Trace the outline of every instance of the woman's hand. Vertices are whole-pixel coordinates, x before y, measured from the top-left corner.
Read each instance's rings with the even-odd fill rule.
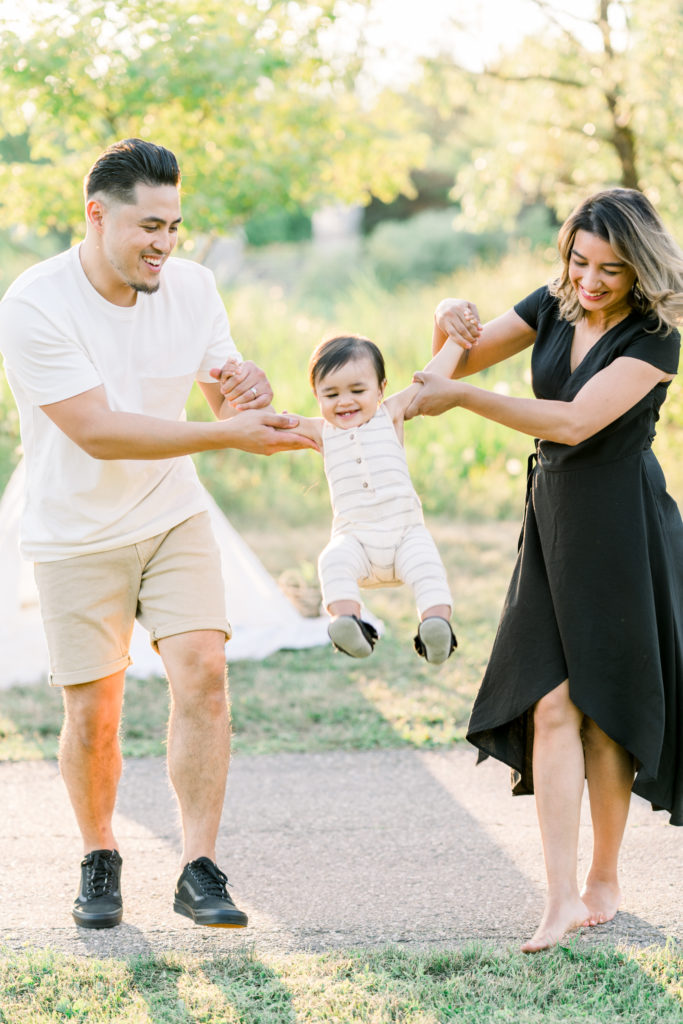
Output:
[[[478,339],[482,331],[482,327],[477,308],[473,303],[463,299],[445,298],[437,305],[434,316],[435,323],[441,332],[463,348],[469,350]]]
[[[418,415],[438,415],[458,405],[459,396],[463,386],[457,381],[450,380],[437,373],[421,371],[413,374],[413,382],[420,385],[412,401],[405,412],[405,420]]]

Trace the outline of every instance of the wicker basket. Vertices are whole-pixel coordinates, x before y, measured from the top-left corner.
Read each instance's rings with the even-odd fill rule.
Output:
[[[313,582],[305,577],[299,569],[287,569],[278,577],[278,586],[303,617],[312,618],[318,617],[322,612],[322,600],[320,588],[317,582]]]

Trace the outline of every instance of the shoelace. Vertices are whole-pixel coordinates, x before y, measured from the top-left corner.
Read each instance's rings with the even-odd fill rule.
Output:
[[[189,867],[194,877],[206,895],[227,899],[228,895],[226,889],[228,882],[227,876],[208,858],[201,858],[190,863]]]
[[[93,855],[93,859],[88,865],[87,892],[88,898],[96,898],[105,895],[111,895],[115,876],[109,857],[97,851]]]

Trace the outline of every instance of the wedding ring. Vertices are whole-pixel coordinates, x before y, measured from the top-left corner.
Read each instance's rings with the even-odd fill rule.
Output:
[[[253,386],[249,389],[252,391],[254,398],[258,397],[258,393],[255,387]]]

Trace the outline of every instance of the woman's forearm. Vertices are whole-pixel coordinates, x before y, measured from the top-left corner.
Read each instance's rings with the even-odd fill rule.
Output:
[[[419,372],[413,379],[422,386],[409,409],[409,415],[439,415],[451,409],[459,407],[528,435],[571,445],[578,443],[584,436],[576,409],[572,403],[512,397],[485,390],[459,380],[448,380],[431,373]]]
[[[459,406],[500,424],[528,435],[563,444],[574,445],[583,439],[575,408],[571,402],[554,401],[532,398],[513,397],[491,392],[460,381],[454,383],[454,402],[452,407]]]
[[[452,408],[460,407],[515,430],[542,439],[573,446],[592,436],[632,408],[650,393],[657,383],[671,379],[671,375],[662,373],[660,368],[635,358],[620,357],[589,379],[570,401],[512,397],[485,390],[459,380],[447,380],[433,373],[418,372],[413,379],[423,387],[410,406],[409,414],[438,415]]]

